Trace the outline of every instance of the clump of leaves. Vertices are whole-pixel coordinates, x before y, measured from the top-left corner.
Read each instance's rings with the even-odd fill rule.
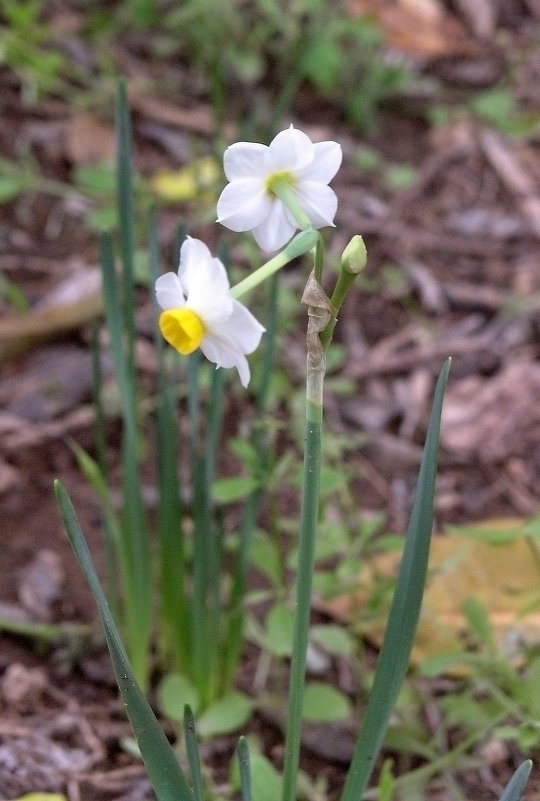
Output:
[[[538,128],[540,116],[536,110],[522,110],[510,86],[501,85],[482,92],[476,93],[465,103],[455,106],[434,105],[427,114],[431,122],[436,125],[446,125],[465,116],[471,116],[477,119],[482,124],[497,130],[506,136],[527,137],[533,135]]]
[[[212,2],[212,14],[208,13],[208,3],[190,0],[167,13],[165,31],[160,33],[155,42],[161,53],[180,55],[188,65],[196,64],[205,86],[212,96],[214,111],[222,115],[233,88],[238,100],[238,87],[243,85],[248,93],[256,88],[259,97],[271,93],[273,110],[269,128],[274,128],[289,111],[296,99],[301,85],[307,80],[325,97],[341,106],[349,120],[361,131],[374,128],[379,103],[409,80],[409,73],[401,63],[390,63],[382,57],[382,33],[372,20],[349,17],[341,3],[328,4],[304,0],[289,5],[285,11],[278,0],[261,0],[248,6],[238,1],[226,4]]]
[[[366,18],[350,18],[336,15],[321,29],[314,31],[305,49],[302,61],[302,69],[305,75],[323,95],[339,102],[343,107],[350,122],[363,131],[369,131],[376,127],[378,109],[381,102],[389,95],[405,85],[411,77],[404,64],[385,60],[382,55],[382,39],[381,32],[374,22]]]
[[[12,69],[22,79],[24,98],[31,102],[46,93],[53,91],[58,83],[64,63],[64,56],[58,50],[50,49],[51,32],[48,25],[42,21],[43,0],[31,0],[21,3],[16,0],[3,0],[0,22],[0,63]]]

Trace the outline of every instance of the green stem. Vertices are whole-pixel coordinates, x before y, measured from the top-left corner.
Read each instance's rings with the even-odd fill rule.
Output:
[[[315,250],[314,263],[314,272],[315,278],[318,283],[321,283],[322,277],[322,270],[324,254],[324,247],[323,240],[321,236],[319,236],[316,246]]]
[[[318,516],[321,456],[322,406],[313,402],[308,399],[306,403],[306,444],[304,462],[303,491],[296,596],[296,615],[295,615],[285,749],[282,801],[294,801],[295,797],[300,750],[306,657],[308,643],[316,529]]]
[[[315,247],[320,236],[317,230],[311,229],[299,232],[288,244],[283,251],[275,256],[232,288],[231,287],[230,293],[233,298],[238,299],[247,292],[253,289],[261,283],[269,278],[292,260],[302,255]]]
[[[331,299],[331,303],[335,312],[332,316],[327,325],[320,335],[321,344],[324,350],[328,348],[332,339],[334,329],[337,322],[337,314],[350,288],[354,282],[357,276],[341,269]]]
[[[86,644],[92,646],[93,640],[97,640],[94,627],[88,624],[63,623],[57,624],[40,623],[3,616],[0,619],[0,631],[7,632],[32,639],[38,644],[49,644],[66,643],[71,647],[77,644],[81,644],[81,651],[86,649]]]
[[[347,294],[359,273],[365,268],[367,260],[367,251],[363,239],[360,235],[354,235],[342,253],[340,272],[330,301],[333,311],[325,327],[320,334],[321,347],[326,351],[332,339],[333,332],[337,319],[337,313],[344,301]],[[317,273],[317,256],[315,262],[315,278],[320,283],[320,277]],[[322,254],[318,257],[322,260]]]

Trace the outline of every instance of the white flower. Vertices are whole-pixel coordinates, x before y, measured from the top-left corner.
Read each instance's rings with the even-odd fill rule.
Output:
[[[182,355],[188,355],[200,347],[205,356],[219,367],[236,367],[243,385],[247,387],[250,377],[249,365],[245,356],[253,352],[258,346],[265,329],[242,304],[231,297],[229,282],[225,268],[220,260],[213,257],[203,241],[188,237],[182,245],[178,273],[169,272],[158,278],[155,286],[157,302],[163,310],[159,318],[159,327],[164,338]]]
[[[300,226],[291,212],[271,189],[275,179],[284,179],[311,225],[316,228],[332,225],[337,208],[337,197],[328,184],[339,168],[342,158],[341,146],[332,140],[313,144],[308,136],[291,125],[289,129],[280,132],[268,146],[256,143],[238,142],[227,148],[224,155],[224,171],[229,183],[220,195],[217,206],[218,221],[233,231],[252,231],[256,241],[264,250],[274,251],[286,244]]]

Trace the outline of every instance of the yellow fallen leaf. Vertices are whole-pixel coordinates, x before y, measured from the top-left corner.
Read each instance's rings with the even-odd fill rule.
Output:
[[[515,643],[540,644],[540,563],[531,542],[525,535],[523,521],[502,519],[483,522],[468,530],[455,530],[447,534],[434,536],[431,547],[428,579],[417,633],[411,656],[412,663],[419,667],[427,658],[466,650],[467,620],[462,608],[468,599],[474,599],[485,608],[499,652],[509,658],[515,656]],[[372,586],[383,577],[396,576],[400,554],[393,551],[376,557],[368,570],[361,575],[363,590],[354,594],[345,595],[323,604],[323,608],[348,623],[354,623]],[[377,646],[381,645],[387,613],[372,621],[361,621],[362,630]],[[455,672],[464,673],[462,667]]]
[[[216,195],[216,187],[221,175],[221,169],[217,161],[211,156],[198,159],[188,166],[176,171],[163,171],[155,175],[150,181],[151,188],[159,197],[169,202],[185,202],[200,198],[206,198],[214,200]]]
[[[13,801],[67,801],[65,796],[60,794],[52,793],[34,792],[36,793],[30,793],[12,800]]]

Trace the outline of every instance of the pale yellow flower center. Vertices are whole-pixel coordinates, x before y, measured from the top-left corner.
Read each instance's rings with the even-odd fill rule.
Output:
[[[294,188],[296,184],[296,180],[294,175],[288,171],[284,170],[285,171],[277,171],[270,174],[265,181],[265,188],[267,193],[273,196],[279,196],[279,189],[277,192],[278,187]]]
[[[205,327],[203,322],[199,316],[192,310],[185,308],[173,309],[163,311],[159,318],[159,328],[165,340],[170,344],[182,355],[188,355],[192,353],[200,346],[205,334]]]

